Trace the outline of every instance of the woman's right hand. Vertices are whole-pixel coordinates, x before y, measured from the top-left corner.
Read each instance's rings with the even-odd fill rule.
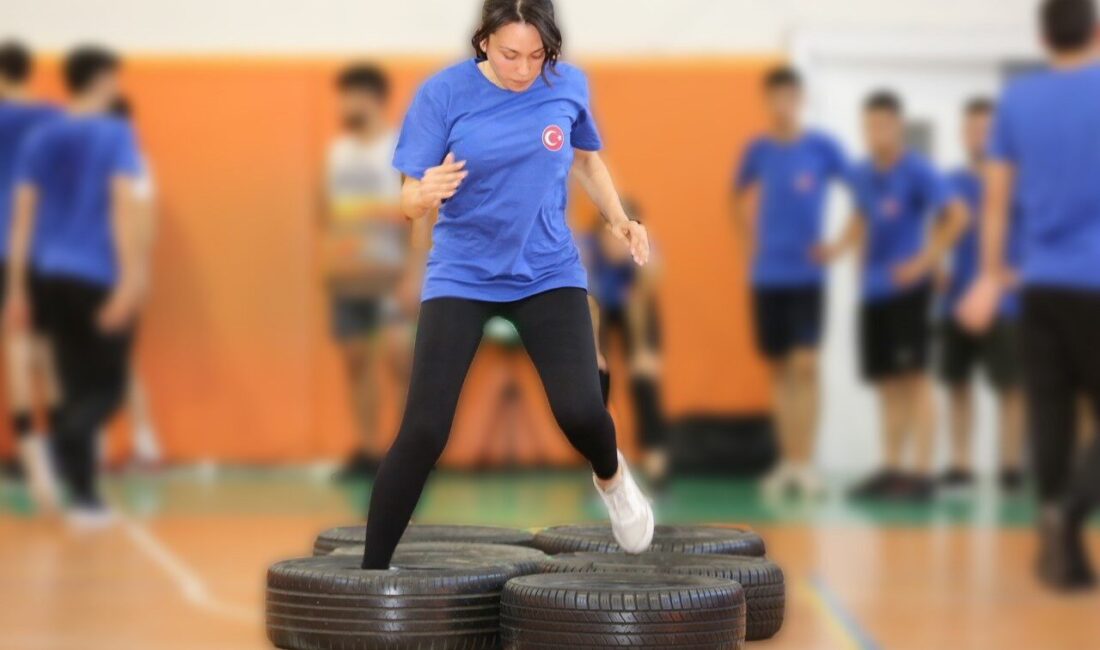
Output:
[[[453,153],[448,153],[441,165],[427,169],[420,181],[418,189],[418,203],[425,210],[438,209],[444,201],[454,196],[463,180],[467,177],[469,172],[465,170],[466,161],[455,162],[455,157]]]

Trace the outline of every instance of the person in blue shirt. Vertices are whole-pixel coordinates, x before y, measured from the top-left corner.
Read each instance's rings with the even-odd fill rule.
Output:
[[[775,417],[782,455],[781,463],[763,482],[765,492],[773,497],[793,491],[812,497],[821,494],[822,483],[812,467],[820,401],[818,362],[825,307],[825,270],[814,254],[824,234],[826,200],[830,182],[845,178],[847,165],[841,146],[826,134],[804,128],[800,118],[804,101],[801,77],[795,70],[784,67],[771,71],[765,78],[765,97],[771,123],[768,133],[754,139],[743,154],[734,183],[734,217],[751,259],[751,284],[757,348],[772,366],[775,388]]]
[[[413,221],[438,213],[424,279],[410,387],[399,434],[379,467],[370,501],[363,569],[386,570],[430,473],[445,447],[463,382],[488,319],[499,314],[514,323],[543,382],[553,414],[568,439],[593,467],[595,486],[608,509],[615,538],[624,550],[638,554],[650,546],[654,527],[652,508],[634,481],[617,446],[614,425],[602,402],[587,294],[586,273],[565,216],[568,181],[571,173],[592,199],[614,235],[641,266],[649,256],[646,229],[626,216],[609,173],[598,153],[602,145],[590,107],[588,84],[582,71],[559,60],[562,39],[551,0],[486,0],[472,43],[476,56],[436,73],[420,87],[405,117],[393,163],[404,176],[401,210]]]
[[[939,376],[949,391],[949,418],[951,437],[951,465],[941,478],[941,486],[949,488],[970,487],[974,481],[970,459],[974,410],[972,376],[975,366],[981,365],[997,395],[1000,430],[1001,486],[1007,490],[1018,489],[1022,483],[1022,454],[1023,398],[1021,386],[1018,327],[1019,299],[1015,291],[1006,295],[999,309],[997,321],[989,331],[979,335],[969,333],[956,319],[955,312],[959,302],[978,272],[979,234],[976,219],[972,221],[952,252],[949,271],[942,279],[939,337]],[[979,98],[970,101],[965,110],[963,137],[970,164],[953,172],[947,177],[952,191],[966,203],[971,215],[981,214],[984,193],[980,170],[985,161],[994,106],[991,100]]]
[[[1097,11],[1092,0],[1044,0],[1039,14],[1050,66],[1015,80],[1003,93],[995,120],[985,178],[986,201],[981,227],[981,271],[959,307],[960,320],[973,331],[987,331],[995,321],[1005,292],[1020,283],[1023,291],[1022,350],[1029,429],[1040,504],[1038,573],[1042,582],[1055,589],[1070,590],[1094,586],[1095,580],[1083,537],[1086,519],[1100,501],[1100,440],[1093,439],[1082,458],[1078,457],[1076,402],[1079,392],[1086,395],[1094,411],[1100,413],[1100,223],[1100,60],[1096,35]],[[1017,205],[1023,260],[1018,274],[1012,271],[1008,245],[1013,204]]]
[[[590,300],[604,404],[608,404],[610,397],[610,365],[607,358],[616,337],[628,369],[631,407],[642,457],[641,470],[651,486],[662,487],[667,479],[669,462],[667,444],[667,427],[661,403],[661,340],[657,293],[659,267],[656,247],[651,243],[650,261],[643,267],[637,267],[630,254],[602,223],[602,219],[593,219],[593,229],[582,238],[582,257],[589,276]],[[634,201],[625,197],[622,202],[627,216],[642,223],[641,207]]]
[[[127,122],[109,113],[119,93],[118,60],[112,53],[95,47],[81,47],[66,56],[63,64],[65,81],[71,100],[67,114],[36,129],[21,145],[16,168],[15,203],[9,253],[5,318],[10,329],[26,330],[31,318],[28,296],[28,271],[32,257],[43,279],[42,315],[54,351],[62,397],[51,441],[59,470],[69,492],[68,522],[77,527],[102,527],[113,520],[96,487],[96,436],[121,403],[126,386],[133,319],[145,292],[145,255],[133,186],[142,173],[135,133]]]
[[[862,373],[878,392],[883,422],[884,466],[851,491],[856,498],[890,498],[925,501],[933,497],[932,462],[936,416],[932,384],[927,370],[931,315],[931,276],[966,227],[968,217],[964,203],[952,194],[945,181],[922,155],[906,149],[902,101],[890,91],[875,92],[865,104],[864,129],[871,158],[854,169],[850,178],[857,211],[838,241],[824,249],[823,258],[829,262],[858,244],[862,249],[860,327],[860,350]],[[915,466],[906,471],[902,463],[908,442],[915,446]]]
[[[3,335],[8,405],[11,412],[11,427],[17,439],[18,457],[33,501],[40,512],[47,514],[57,510],[59,503],[55,481],[45,445],[45,437],[32,433],[35,404],[35,385],[43,388],[42,410],[46,415],[46,430],[51,429],[56,418],[57,382],[52,367],[42,319],[38,316],[27,331],[6,330]],[[16,170],[16,160],[20,146],[32,131],[60,115],[60,111],[50,104],[35,100],[29,92],[28,84],[33,71],[33,56],[22,43],[10,41],[0,44],[0,260],[7,260]],[[37,271],[31,268],[29,298],[34,303],[40,302],[41,284]],[[0,292],[5,284],[3,267],[0,263]]]

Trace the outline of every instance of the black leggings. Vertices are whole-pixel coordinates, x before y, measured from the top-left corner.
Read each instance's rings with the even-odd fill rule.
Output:
[[[1039,495],[1042,503],[1068,505],[1076,516],[1084,517],[1100,500],[1100,437],[1094,440],[1083,455],[1078,454],[1078,395],[1085,394],[1095,412],[1100,416],[1100,337],[1100,293],[1036,288],[1024,293],[1023,356],[1028,403],[1029,423]]]
[[[98,433],[120,407],[127,382],[132,335],[129,331],[116,334],[103,334],[96,323],[98,312],[109,296],[108,289],[73,279],[53,278],[44,281],[43,294],[48,333],[53,348],[62,399],[55,415],[51,440],[55,459],[75,505],[95,505],[100,502],[95,483],[97,455],[95,443]]]
[[[485,321],[497,314],[513,322],[541,378],[555,418],[572,445],[589,461],[598,477],[611,479],[619,469],[614,424],[602,403],[590,314],[585,291],[575,288],[550,290],[515,302],[499,303],[450,298],[433,299],[423,302],[418,325],[408,397],[399,433],[379,468],[371,494],[363,569],[387,569],[395,548],[408,525],[428,477],[445,448],[467,370],[479,346]]]

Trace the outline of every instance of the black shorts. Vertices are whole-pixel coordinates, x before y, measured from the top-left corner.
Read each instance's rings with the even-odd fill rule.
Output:
[[[981,364],[991,384],[1000,391],[1016,388],[1020,385],[1019,327],[1015,321],[1000,318],[989,331],[981,335],[974,335],[966,331],[953,319],[948,319],[939,326],[939,377],[946,385],[955,386],[968,383],[971,379],[975,366]]]
[[[35,334],[46,334],[46,312],[47,308],[44,297],[43,285],[44,281],[40,273],[31,267],[28,271],[28,297],[32,329]],[[7,279],[7,261],[0,261],[0,305],[3,305],[6,299]]]
[[[332,332],[335,339],[342,342],[371,336],[379,329],[383,320],[383,307],[381,299],[375,298],[334,297],[332,301],[331,317],[332,321]]]
[[[759,352],[768,359],[775,360],[782,358],[799,348],[818,348],[822,336],[825,305],[825,291],[819,286],[793,288],[757,288],[753,290],[753,299],[755,338]]]
[[[929,311],[931,299],[930,287],[922,287],[888,299],[862,304],[860,312],[860,347],[862,376],[869,381],[887,379],[926,369],[928,364],[930,337]]]

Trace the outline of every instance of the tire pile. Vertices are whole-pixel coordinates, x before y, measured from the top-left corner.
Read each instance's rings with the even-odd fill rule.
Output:
[[[699,526],[657,527],[650,552],[628,556],[616,546],[609,526],[560,526],[533,533],[512,529],[468,526],[410,526],[396,550],[389,572],[361,570],[365,526],[327,529],[314,542],[314,556],[275,563],[268,571],[266,605],[267,634],[274,647],[290,650],[433,650],[650,648],[739,649],[748,641],[768,639],[779,631],[784,618],[785,588],[782,570],[764,556],[765,544],[757,534],[737,529]]]

